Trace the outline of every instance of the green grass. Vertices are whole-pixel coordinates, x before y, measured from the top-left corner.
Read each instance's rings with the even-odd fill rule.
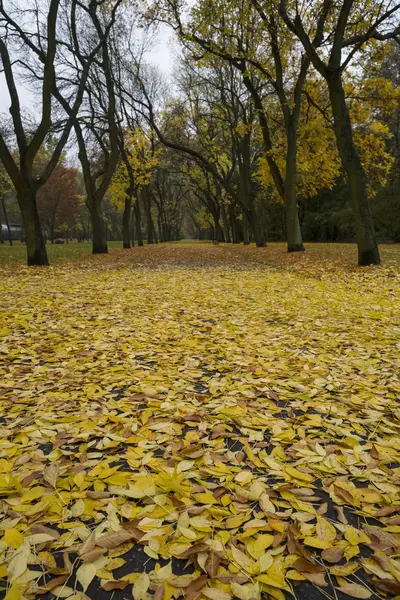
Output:
[[[70,261],[81,259],[91,255],[92,247],[91,243],[75,242],[65,244],[47,244],[47,250],[50,264],[58,264]],[[26,265],[26,246],[18,242],[14,242],[12,248],[7,242],[4,244],[0,244],[0,265]],[[122,247],[122,242],[107,242],[110,249]]]
[[[306,253],[287,254],[285,242],[269,243],[266,248],[257,248],[253,243],[249,246],[226,244],[213,245],[211,241],[182,240],[152,246],[136,247],[128,253],[122,249],[122,241],[108,242],[109,256],[92,257],[92,243],[72,243],[60,245],[47,244],[48,255],[51,266],[63,266],[83,261],[95,266],[99,260],[105,264],[117,264],[123,262],[129,262],[133,264],[151,264],[156,267],[174,261],[183,264],[194,262],[221,262],[255,264],[293,269],[308,269],[322,265],[326,268],[337,267],[351,269],[357,268],[357,248],[355,244],[347,243],[306,243]],[[0,268],[26,266],[26,245],[16,242],[11,248],[8,243],[0,244]],[[400,269],[400,244],[381,244],[379,248],[383,267]]]

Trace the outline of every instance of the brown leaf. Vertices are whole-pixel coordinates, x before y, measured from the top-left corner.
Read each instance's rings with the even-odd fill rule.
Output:
[[[293,562],[293,567],[301,573],[321,573],[325,571],[325,567],[316,563],[313,563],[303,558],[299,558],[294,564]]]
[[[343,524],[347,525],[348,523],[348,521],[345,515],[343,507],[339,506],[335,506],[334,508],[338,515],[338,520]]]
[[[165,587],[164,583],[161,583],[156,589],[153,595],[153,599],[151,600],[163,600],[164,596]]]
[[[349,491],[334,484],[333,486],[335,495],[344,500],[347,504],[354,505],[354,498],[352,494]]]
[[[86,496],[89,498],[94,499],[106,499],[112,497],[112,496],[109,492],[101,491],[98,492],[89,490],[89,491],[86,492]]]
[[[373,583],[374,587],[378,588],[379,590],[391,595],[396,596],[400,594],[400,583],[392,579],[381,579],[379,580],[374,580]]]
[[[301,574],[309,581],[315,585],[320,587],[324,587],[328,586],[328,584],[325,579],[325,574],[323,573],[313,573],[305,572]]]
[[[122,580],[111,580],[103,583],[101,587],[106,591],[109,591],[117,589],[121,590],[125,589],[128,585],[130,585],[128,581]]]
[[[220,563],[220,559],[213,553],[210,553],[205,564],[205,569],[211,579],[215,578],[217,574],[218,568]]]
[[[385,531],[380,528],[376,527],[372,527],[367,525],[363,525],[363,529],[367,534],[370,538],[376,538],[380,541],[382,545],[388,549],[391,548],[395,548],[397,545],[397,541],[395,537],[388,532]]]
[[[240,464],[244,461],[245,457],[245,454],[242,452],[238,452],[235,457],[237,462]]]
[[[198,543],[200,544],[195,544],[186,550],[182,553],[178,555],[180,557],[178,558],[183,558],[209,550],[209,546],[208,545],[203,543]]]
[[[202,575],[197,578],[186,588],[185,599],[188,600],[195,600],[201,597],[201,590],[206,584],[208,578],[207,575]]]
[[[22,487],[26,487],[30,485],[33,481],[40,478],[42,474],[42,472],[40,471],[35,471],[27,476],[21,480],[21,485]]]
[[[345,549],[346,548],[342,547],[336,546],[337,547],[328,548],[323,550],[321,554],[322,559],[330,563],[334,564],[338,562],[342,559]]]
[[[117,532],[103,536],[97,540],[96,544],[103,548],[112,549],[117,547],[125,542],[134,538],[133,534],[123,529],[122,529]]]
[[[101,549],[98,549],[87,552],[81,555],[80,554],[80,559],[85,562],[93,562],[103,555],[105,554],[106,550],[105,548]]]
[[[43,474],[43,478],[46,482],[50,484],[51,487],[56,488],[56,484],[59,473],[59,469],[57,465],[53,463],[46,468],[44,470]]]
[[[57,577],[56,577],[48,581],[45,587],[45,589],[49,591],[65,583],[69,577],[69,575],[62,575]]]
[[[34,524],[29,530],[33,533],[44,533],[50,535],[56,539],[60,538],[60,534],[55,530],[40,524]]]
[[[249,578],[243,575],[236,575],[236,576],[228,574],[220,574],[222,575],[217,575],[216,579],[222,583],[229,583],[233,582],[241,584],[246,583],[249,579]]]
[[[377,510],[374,514],[374,516],[379,517],[384,517],[393,514],[393,513],[398,511],[398,507],[387,506]]]
[[[88,537],[81,545],[79,549],[79,554],[82,555],[86,554],[92,551],[96,544],[96,539],[95,534],[93,531]]]

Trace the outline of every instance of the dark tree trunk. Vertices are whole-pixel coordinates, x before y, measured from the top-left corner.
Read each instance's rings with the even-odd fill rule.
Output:
[[[5,200],[3,195],[1,195],[1,202],[3,211],[9,239],[9,245],[12,246],[13,244],[11,233],[11,231],[8,218],[8,214],[6,208]],[[3,238],[2,233],[1,234],[1,243],[5,243]],[[1,228],[1,223],[0,226]]]
[[[266,247],[266,244],[264,235],[260,221],[258,216],[254,207],[249,211],[249,214],[247,216],[247,221],[250,225],[254,238],[257,247]]]
[[[89,210],[91,219],[92,237],[92,254],[104,254],[108,253],[107,238],[107,230],[101,213],[101,209],[99,204],[93,198],[90,202],[88,198],[87,206]]]
[[[240,243],[240,239],[239,222],[234,213],[234,208],[232,204],[229,208],[230,217],[232,233],[232,244],[236,244]]]
[[[123,214],[122,225],[123,249],[131,249],[131,232],[130,228],[131,216],[131,206],[132,202],[131,197],[126,197],[125,202]]]
[[[328,84],[334,122],[334,128],[338,149],[342,164],[347,176],[351,194],[355,224],[355,231],[358,250],[358,264],[364,266],[380,264],[380,257],[375,235],[375,231],[368,198],[365,173],[361,163],[360,157],[354,143],[352,128],[340,71],[335,69],[327,80]]]
[[[296,197],[297,161],[297,125],[291,122],[287,134],[287,138],[288,144],[286,160],[286,171],[284,187],[284,200],[286,216],[286,224],[287,246],[288,252],[300,252],[305,250],[303,243],[299,219]]]
[[[257,247],[266,247],[265,240],[261,225],[256,211],[254,193],[251,172],[250,135],[246,135],[242,140],[241,151],[239,158],[239,172],[241,196],[243,205],[247,208],[243,212],[243,243],[246,245],[250,244],[249,227],[254,237]]]
[[[133,248],[135,246],[135,242],[134,223],[134,210],[133,212],[131,208],[131,221],[130,226],[131,244]]]
[[[35,192],[29,189],[25,189],[24,191],[18,194],[18,200],[21,211],[25,233],[27,252],[27,262],[28,266],[48,266],[49,264],[44,236],[41,229],[37,208]]]
[[[218,215],[214,215],[214,223],[215,241],[218,242],[224,242],[224,235],[219,220]]]
[[[242,214],[243,232],[243,244],[246,245],[250,245],[249,226],[248,218],[247,217],[245,213]]]
[[[138,199],[136,199],[134,206],[135,213],[136,235],[138,246],[143,246],[143,240],[141,226],[141,214],[140,207]]]
[[[226,208],[224,203],[222,203],[221,211],[222,213],[222,217],[224,232],[224,236],[226,243],[231,243],[231,237],[229,225]]]

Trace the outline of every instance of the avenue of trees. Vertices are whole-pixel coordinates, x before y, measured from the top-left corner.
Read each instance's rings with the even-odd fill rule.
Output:
[[[0,69],[9,97],[9,113],[0,115],[0,221],[7,226],[21,224],[25,234],[28,265],[48,265],[46,239],[90,239],[95,253],[107,253],[107,239],[123,239],[123,248],[191,237],[264,246],[271,240],[286,240],[288,252],[304,251],[304,241],[357,241],[359,265],[380,264],[377,238],[400,243],[400,4],[393,0],[155,0],[149,3],[123,0],[0,0]],[[177,55],[169,81],[164,78],[146,57],[160,27],[168,27],[177,41]],[[28,89],[36,101],[30,110],[23,109],[22,97]]]

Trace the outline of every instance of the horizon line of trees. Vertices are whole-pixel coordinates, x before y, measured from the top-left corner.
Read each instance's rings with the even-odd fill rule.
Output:
[[[94,253],[107,253],[107,238],[121,234],[124,249],[147,238],[148,243],[209,234],[214,240],[265,246],[268,239],[286,239],[289,252],[304,251],[303,239],[355,239],[359,265],[380,264],[377,237],[400,241],[400,5],[394,1],[314,0],[305,3],[293,0],[154,0],[144,6],[120,0],[47,0],[39,5],[32,0],[20,7],[11,0],[0,0],[0,65],[10,96],[10,117],[0,121],[0,191],[2,216],[10,224],[9,213],[20,214],[25,232],[28,265],[48,265],[45,232],[53,242],[57,234],[91,236]],[[176,34],[180,47],[172,89],[145,60],[157,23],[167,24]],[[24,86],[37,90],[39,113],[30,117],[20,106]],[[77,152],[80,168],[68,166],[66,149]]]

